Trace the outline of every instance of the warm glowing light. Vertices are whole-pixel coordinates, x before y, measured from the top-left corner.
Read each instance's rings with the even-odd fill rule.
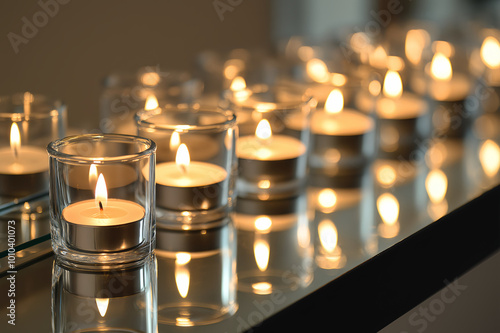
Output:
[[[314,55],[314,51],[312,47],[308,46],[300,46],[297,51],[297,54],[300,60],[306,62],[310,60]]]
[[[185,265],[190,262],[191,258],[190,254],[186,252],[180,252],[176,254],[175,267],[175,278],[177,287],[179,294],[182,298],[186,298],[188,294],[190,282],[190,274],[189,270]]]
[[[342,92],[338,89],[333,89],[330,93],[325,103],[325,111],[332,114],[341,112],[343,110],[344,104],[344,100]]]
[[[188,169],[190,162],[190,155],[187,147],[185,144],[181,144],[178,149],[176,155],[176,164],[179,169],[180,169],[182,173],[186,173]]]
[[[378,197],[376,205],[377,205],[377,209],[384,223],[384,224],[393,225],[398,221],[399,213],[399,203],[397,199],[393,195],[389,193],[384,193]]]
[[[318,195],[318,203],[321,208],[326,209],[333,209],[335,206],[337,202],[337,196],[334,190],[333,190],[329,188],[325,188],[320,191]]]
[[[96,304],[101,317],[104,317],[106,314],[109,304],[109,298],[96,298]]]
[[[254,243],[254,254],[257,266],[258,266],[259,270],[263,272],[267,269],[269,261],[270,255],[270,249],[269,245],[267,241],[263,239],[256,239]]]
[[[244,78],[240,76],[238,76],[233,79],[231,84],[230,86],[230,90],[235,91],[240,91],[245,89],[246,87],[246,82]]]
[[[271,185],[271,184],[270,180],[269,180],[265,179],[267,180],[262,180],[258,181],[257,185],[259,187],[257,188],[264,189],[269,189]]]
[[[396,71],[400,71],[404,69],[405,65],[404,61],[401,57],[393,56],[388,56],[387,59],[387,68],[390,70]]]
[[[224,65],[224,74],[225,78],[229,80],[233,80],[238,74],[245,66],[243,60],[239,59],[228,59]]]
[[[449,81],[452,76],[452,68],[450,60],[442,53],[436,53],[433,58],[431,64],[431,69],[430,69],[432,77],[435,79],[443,81]]]
[[[160,81],[160,75],[156,72],[147,72],[141,75],[141,82],[146,86],[157,86]]]
[[[379,45],[370,56],[369,61],[371,65],[375,67],[382,68],[386,67],[387,59],[387,54],[385,50],[382,46]]]
[[[262,119],[258,124],[255,134],[259,139],[264,140],[269,140],[272,136],[272,132],[270,124],[268,120],[266,119]]]
[[[153,110],[159,107],[159,104],[157,99],[155,95],[153,94],[152,94],[148,96],[145,103],[145,110]]]
[[[427,160],[427,164],[432,168],[437,168],[441,167],[447,158],[447,150],[445,145],[441,142],[437,142],[437,143],[431,146],[428,151],[426,156]]]
[[[445,174],[442,170],[438,169],[433,169],[435,170],[430,171],[426,178],[425,184],[426,190],[428,194],[430,199],[433,203],[437,203],[442,202],[447,192],[448,180]]]
[[[314,59],[309,60],[306,65],[306,71],[309,77],[313,80],[320,83],[324,83],[328,81],[329,77],[329,73],[328,69],[326,65],[322,60],[316,58],[312,58]]]
[[[347,81],[347,77],[345,75],[337,73],[332,73],[331,76],[331,83],[336,86],[343,86],[345,85]]]
[[[371,95],[374,96],[378,96],[380,93],[381,89],[381,85],[379,81],[377,80],[372,80],[369,84],[368,88]]]
[[[384,79],[383,90],[384,95],[388,97],[395,98],[399,98],[402,94],[403,90],[402,81],[400,76],[398,72],[390,70],[388,70],[386,74]]]
[[[380,167],[379,167],[376,172],[376,178],[379,183],[384,186],[391,186],[395,183],[396,179],[397,176],[396,171],[391,165],[384,165]]]
[[[177,151],[179,147],[181,141],[179,132],[175,131],[174,131],[171,136],[169,144],[169,147],[171,151]]]
[[[336,249],[338,241],[338,234],[337,229],[335,225],[331,220],[325,219],[320,222],[318,226],[318,231],[321,245],[326,252],[331,253]]]
[[[95,190],[95,202],[97,207],[102,211],[106,206],[107,205],[108,193],[106,184],[105,179],[102,173],[101,173],[98,178]]]
[[[408,31],[405,42],[405,54],[407,58],[413,65],[417,65],[420,63],[422,55],[422,51],[429,42],[430,38],[429,34],[425,30],[421,29],[413,29]]]
[[[490,68],[495,69],[500,67],[500,42],[494,37],[490,36],[485,38],[482,44],[480,51],[481,58],[484,64]]]
[[[98,174],[97,167],[95,164],[91,164],[91,165],[89,168],[89,180],[90,188],[95,188],[96,183],[98,178]]]
[[[452,44],[446,41],[434,41],[432,44],[432,48],[434,53],[440,53],[444,55],[445,57],[449,58],[453,56],[455,51],[455,50]]]
[[[16,159],[17,159],[21,145],[21,141],[19,128],[17,124],[18,123],[13,122],[11,126],[10,135],[10,146],[13,154]]]
[[[272,291],[272,285],[268,282],[258,282],[252,284],[252,289],[255,294],[262,295],[266,295],[271,293]]]
[[[479,156],[480,162],[485,173],[489,177],[494,177],[498,173],[500,166],[500,147],[496,143],[491,140],[486,140],[481,146],[479,152]]]
[[[269,217],[265,216],[261,216],[257,218],[256,219],[254,223],[256,231],[257,230],[262,232],[269,231],[272,225],[272,221]]]

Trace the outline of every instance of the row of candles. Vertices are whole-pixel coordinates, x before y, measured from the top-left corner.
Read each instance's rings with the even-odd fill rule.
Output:
[[[441,216],[448,210],[445,198],[448,184],[444,168],[455,161],[453,143],[463,141],[468,125],[454,126],[455,107],[463,108],[473,87],[473,81],[457,72],[450,60],[455,51],[453,45],[443,41],[435,42],[433,59],[426,67],[415,58],[426,39],[425,31],[413,30],[407,33],[407,60],[414,71],[403,74],[404,61],[387,55],[381,46],[366,54],[359,52],[361,77],[371,79],[353,91],[348,83],[354,76],[330,72],[325,62],[314,57],[314,48],[301,46],[299,55],[304,57],[303,68],[309,79],[308,83],[287,79],[271,84],[246,84],[241,61],[228,61],[223,73],[227,85],[217,108],[202,105],[214,101],[214,96],[198,96],[189,105],[161,103],[154,87],[160,84],[163,74],[152,70],[141,74],[144,110],[129,113],[124,122],[108,108],[102,116],[120,132],[139,136],[126,136],[114,134],[82,135],[53,141],[48,148],[51,163],[47,166],[45,149],[22,141],[37,142],[36,129],[51,140],[65,135],[61,130],[65,109],[50,107],[44,116],[35,112],[36,97],[28,93],[22,95],[23,110],[9,119],[9,146],[0,150],[0,190],[2,196],[21,197],[50,187],[53,247],[59,257],[70,262],[111,264],[140,260],[151,253],[156,232],[160,248],[181,242],[193,230],[204,235],[212,228],[225,225],[225,218],[234,207],[237,192],[241,201],[278,204],[301,194],[309,172],[313,206],[319,210],[317,227],[319,244],[315,262],[323,269],[337,269],[345,266],[346,256],[338,244],[340,235],[330,214],[349,210],[351,203],[361,201],[359,189],[366,180],[366,172],[376,156],[392,161],[377,161],[374,167],[376,182],[381,190],[376,199],[376,207],[382,221],[376,228],[382,240],[398,236],[400,205],[410,211],[404,201],[422,201],[421,184],[431,198],[428,210],[432,220]],[[246,232],[252,235],[254,267],[238,274],[243,289],[258,294],[270,294],[283,281],[283,273],[298,260],[301,265],[311,257],[310,244],[309,217],[274,208],[259,215],[247,213],[257,211],[251,203],[248,209],[234,213],[235,226],[242,235]],[[493,36],[484,39],[480,54],[485,67],[483,74],[498,100],[498,83],[495,78],[500,68],[500,44]],[[271,247],[276,234],[282,239],[290,231],[298,254],[280,257],[286,266],[275,281],[269,272]],[[498,134],[485,137],[478,155],[484,172],[495,184],[500,162]],[[193,258],[189,251],[176,248],[174,252],[177,290],[183,300],[188,295],[189,277],[187,265]],[[405,164],[420,147],[419,143],[435,138],[426,155],[430,170],[424,182],[406,183],[417,176],[414,163]],[[175,325],[188,326],[193,325],[191,313],[183,308],[167,316]],[[498,107],[473,117],[480,132],[488,127],[489,116],[497,117]],[[373,253],[373,243],[365,227],[360,229],[360,253]],[[311,271],[306,268],[298,277],[292,275],[289,279],[303,285],[310,283]],[[110,298],[97,297],[96,301],[102,318]],[[404,198],[396,196],[397,187],[413,186]],[[403,164],[412,169],[403,176],[397,171]],[[45,117],[50,120],[40,125],[36,122]],[[173,230],[176,237],[164,236]],[[377,76],[365,71],[368,66]],[[409,84],[413,93],[403,88]]]

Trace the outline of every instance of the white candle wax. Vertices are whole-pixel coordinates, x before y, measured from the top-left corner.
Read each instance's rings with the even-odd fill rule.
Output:
[[[156,183],[159,185],[177,187],[197,187],[206,186],[222,182],[227,178],[227,174],[226,170],[219,166],[214,164],[202,162],[191,161],[185,172],[181,171],[177,164],[174,162],[170,162],[160,163],[156,165]]]
[[[311,130],[313,134],[339,136],[349,136],[360,135],[368,132],[374,128],[374,123],[372,119],[367,116],[350,109],[345,109],[337,113],[329,113],[324,110],[319,110],[313,113],[311,123]]]
[[[0,149],[0,174],[13,174],[17,175],[39,173],[39,172],[48,171],[48,156],[46,151],[42,148],[30,146],[22,146],[19,150],[17,158],[16,159],[11,149],[12,148],[4,148]]]
[[[256,136],[250,135],[238,139],[236,149],[237,158],[243,159],[265,161],[274,161],[292,159],[297,158],[306,153],[306,146],[299,140],[292,137],[281,135],[274,135],[270,138],[265,140],[260,139]]]
[[[103,210],[101,210],[97,207],[94,199],[90,199],[74,203],[64,208],[62,214],[65,221],[75,224],[85,226],[100,226],[104,227],[117,226],[135,222],[142,220],[144,218],[145,212],[144,208],[140,205],[131,201],[119,199],[107,199],[107,203]]]
[[[469,93],[471,88],[471,84],[465,75],[458,73],[454,73],[449,81],[433,80],[430,82],[428,90],[431,97],[439,101],[459,101],[463,100],[467,97]]]
[[[405,92],[398,98],[383,97],[377,100],[376,107],[376,112],[379,117],[385,119],[408,119],[417,118],[427,112],[427,106],[424,100],[413,94]]]

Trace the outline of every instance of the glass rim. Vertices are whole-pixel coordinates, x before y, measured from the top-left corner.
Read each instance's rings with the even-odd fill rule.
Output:
[[[47,119],[59,117],[66,107],[66,105],[60,98],[53,98],[50,96],[43,94],[27,92],[19,92],[8,95],[0,95],[0,119],[4,120],[8,119],[12,121],[22,121],[30,119],[28,118],[41,119]],[[27,114],[24,112],[23,97],[27,93],[31,94],[32,100],[29,104],[36,105],[39,103],[46,103],[47,107],[42,110],[36,108]],[[9,103],[12,105],[18,106],[23,108],[23,112],[6,112],[2,111],[2,103]],[[12,101],[14,99],[19,99],[20,103],[15,105]]]
[[[68,162],[73,162],[77,164],[100,164],[120,162],[133,162],[154,154],[156,150],[156,144],[153,140],[146,138],[137,136],[121,134],[83,134],[70,136],[50,142],[47,146],[47,151],[50,157],[51,157]],[[71,144],[89,142],[104,142],[102,141],[129,143],[129,144],[138,142],[146,145],[146,148],[136,153],[110,157],[88,157],[74,154],[62,153],[59,149]]]
[[[245,103],[247,100],[240,102],[235,102],[234,97],[237,92],[227,89],[223,92],[223,101],[227,101],[241,110],[246,111],[252,111],[257,110],[262,113],[271,112],[293,111],[298,109],[315,101],[315,99],[308,89],[303,88],[299,85],[281,83],[269,86],[267,91],[271,91],[275,89],[283,90],[292,92],[299,97],[297,100],[290,102],[273,102],[261,101],[260,105],[270,104],[273,107],[265,108],[265,107],[261,110],[256,106]],[[257,84],[247,87],[246,90],[252,91],[252,95],[264,92],[259,90],[260,88],[268,85],[262,84]]]
[[[201,131],[212,130],[222,128],[230,128],[236,125],[236,114],[229,110],[225,110],[219,107],[200,105],[196,104],[193,106],[183,104],[174,106],[170,105],[152,110],[145,110],[143,109],[137,112],[134,117],[136,125],[141,129],[149,129],[175,131]],[[198,113],[202,112],[222,115],[226,118],[224,121],[205,125],[186,125],[176,124],[174,125],[153,123],[147,120],[154,116],[162,114],[166,112],[177,112],[175,111],[183,112],[183,110],[189,110],[191,109]]]

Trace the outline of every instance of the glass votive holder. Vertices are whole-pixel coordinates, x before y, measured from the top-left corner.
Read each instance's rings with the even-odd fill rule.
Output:
[[[164,71],[157,67],[150,66],[142,68],[135,72],[114,73],[106,77],[104,81],[104,89],[100,98],[100,129],[106,133],[115,133],[135,135],[137,131],[134,119],[134,115],[138,110],[145,109],[153,110],[159,106],[174,105],[181,103],[192,103],[202,95],[203,89],[203,82],[186,72],[180,71]]]
[[[372,160],[375,156],[375,122],[372,117],[350,108],[344,108],[343,92],[338,89],[332,89],[323,107],[313,111],[311,122],[311,142],[309,156],[309,169],[310,181],[315,182],[314,178],[327,178],[327,182],[332,186],[343,187],[348,183],[360,182],[365,169],[370,165]]]
[[[211,324],[222,320],[234,314],[238,307],[236,297],[237,293],[236,256],[236,236],[232,221],[228,221],[223,225],[219,227],[201,230],[184,230],[158,229],[156,252],[158,259],[158,278],[160,282],[158,292],[158,319],[160,323],[184,327]]]
[[[109,266],[105,269],[98,266],[77,264],[67,265],[56,257],[53,267],[52,276],[52,326],[54,332],[136,332],[153,333],[157,332],[157,284],[156,259],[154,255],[150,255],[137,262],[126,265]]]
[[[261,295],[268,295],[276,291],[287,292],[307,287],[313,281],[313,243],[311,239],[310,223],[307,215],[306,202],[306,197],[303,195],[299,197],[279,200],[263,201],[244,199],[238,199],[234,220],[237,231],[238,245],[237,259],[238,287],[240,291]]]
[[[48,191],[49,184],[48,171],[49,167],[47,154],[45,148],[48,143],[65,135],[66,125],[66,107],[59,101],[53,101],[42,95],[36,95],[27,92],[8,96],[0,96],[0,196],[11,199],[24,197],[37,193]]]
[[[305,183],[308,145],[310,131],[309,127],[311,111],[316,107],[316,101],[301,89],[284,85],[269,86],[264,84],[260,84],[238,90],[227,90],[224,94],[224,107],[235,112],[238,120],[239,137],[237,141],[236,152],[238,159],[238,170],[237,191],[239,197],[252,198],[262,200],[270,200],[289,197],[299,194]]]
[[[375,113],[377,120],[377,125],[378,157],[392,159],[414,159],[416,154],[424,155],[425,151],[421,152],[423,146],[425,148],[425,141],[431,136],[431,116],[428,103],[424,98],[403,89],[401,77],[397,71],[388,70],[385,75],[381,89],[382,90],[375,104]]]
[[[220,223],[226,216],[233,203],[234,187],[234,179],[236,172],[235,147],[236,133],[236,118],[234,113],[215,108],[181,105],[138,112],[136,118],[139,135],[154,140],[158,146],[156,172],[156,189],[157,221],[160,226],[186,229],[201,228]]]
[[[50,156],[50,200],[52,245],[54,252],[66,261],[102,264],[136,261],[153,251],[155,239],[155,205],[154,176],[156,144],[148,139],[133,136],[114,134],[94,134],[69,137],[50,143],[47,149]]]

